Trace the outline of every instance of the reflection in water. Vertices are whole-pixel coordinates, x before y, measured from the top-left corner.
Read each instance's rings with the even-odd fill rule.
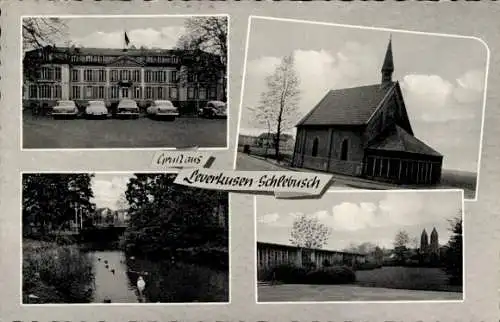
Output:
[[[95,273],[92,301],[96,303],[110,302],[115,303],[160,302],[164,303],[181,302],[228,302],[228,274],[224,272],[219,272],[212,269],[195,265],[176,263],[169,261],[158,263],[132,257],[127,258],[122,251],[115,250],[113,251],[95,251],[87,252],[94,264],[94,275]],[[140,276],[144,279],[145,288],[140,292],[138,288],[143,282],[138,282]]]

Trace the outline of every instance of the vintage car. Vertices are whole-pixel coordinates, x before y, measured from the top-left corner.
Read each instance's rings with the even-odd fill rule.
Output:
[[[206,105],[202,108],[200,108],[199,112],[199,116],[209,118],[226,118],[227,116],[227,107],[225,102],[219,101],[208,101]]]
[[[89,101],[89,103],[87,107],[86,108],[85,113],[87,118],[107,118],[108,114],[108,110],[107,109],[104,101]]]
[[[175,119],[178,115],[179,117],[178,108],[174,106],[172,102],[167,100],[155,100],[152,104],[152,105],[147,108],[147,113],[150,117],[155,118],[164,118],[170,120],[175,120]]]
[[[51,113],[54,118],[71,117],[77,117],[79,112],[77,107],[74,101],[68,100],[59,100],[53,108]]]
[[[139,109],[137,104],[134,100],[130,99],[121,99],[119,103],[116,112],[116,116],[119,117],[131,117],[138,118],[139,116]]]

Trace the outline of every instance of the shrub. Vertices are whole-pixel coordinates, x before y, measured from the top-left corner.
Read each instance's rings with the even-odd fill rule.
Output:
[[[314,270],[306,274],[305,279],[305,284],[348,284],[356,282],[356,276],[354,271],[348,267],[342,266],[335,266],[333,267],[326,267]]]
[[[89,302],[92,294],[91,289],[94,278],[91,259],[76,248],[71,246],[57,246],[53,243],[49,244],[40,244],[35,247],[23,248],[23,295],[33,294],[39,297],[41,303],[84,303]]]
[[[382,267],[382,265],[377,263],[367,262],[365,263],[358,263],[353,267],[355,271],[356,270],[370,270],[380,268]]]
[[[267,281],[273,280],[278,281],[289,284],[298,284],[303,283],[305,277],[307,273],[307,270],[296,266],[291,264],[283,264],[275,267],[271,269],[271,270],[264,274],[263,279]]]

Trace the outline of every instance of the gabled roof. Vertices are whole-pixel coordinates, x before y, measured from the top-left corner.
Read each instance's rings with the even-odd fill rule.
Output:
[[[390,151],[395,151],[419,154],[424,155],[442,156],[441,154],[401,128],[397,124],[382,133],[379,137],[375,139],[375,142],[369,145],[368,148],[372,149]]]
[[[266,132],[262,133],[257,137],[262,139],[266,139],[269,137],[274,138],[276,137],[276,133],[269,133]],[[280,140],[288,140],[293,139],[293,136],[289,134],[283,133],[281,133],[280,136]]]
[[[388,96],[387,94],[392,91],[396,83],[392,82],[391,86],[383,86],[379,84],[370,85],[329,91],[323,98],[297,125],[366,125],[374,112]]]

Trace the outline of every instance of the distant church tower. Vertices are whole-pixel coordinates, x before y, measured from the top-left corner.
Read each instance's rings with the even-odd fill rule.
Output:
[[[436,254],[438,254],[439,250],[439,244],[438,233],[436,229],[434,227],[431,233],[430,238],[430,252]]]
[[[381,70],[382,76],[381,84],[382,86],[391,85],[392,83],[392,75],[394,71],[393,57],[392,50],[392,39],[390,39],[389,42],[386,52],[386,53],[383,65]]]
[[[425,229],[423,229],[421,236],[420,245],[420,249],[421,253],[426,253],[428,249],[429,245],[428,235]]]

